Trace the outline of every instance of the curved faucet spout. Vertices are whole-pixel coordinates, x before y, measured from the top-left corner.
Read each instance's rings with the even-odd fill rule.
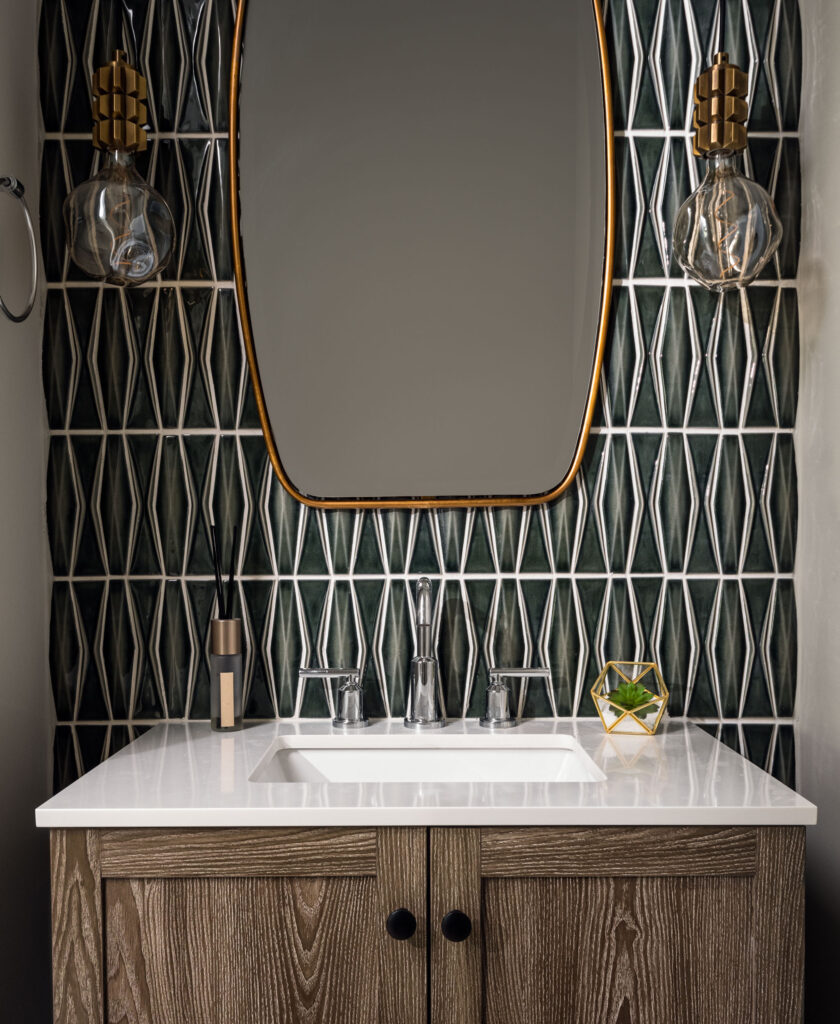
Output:
[[[415,623],[416,631],[416,653],[411,663],[407,689],[405,726],[411,728],[432,728],[445,726],[445,718],[441,710],[439,695],[439,664],[433,652],[431,596],[431,580],[422,576],[418,581],[416,591]]]

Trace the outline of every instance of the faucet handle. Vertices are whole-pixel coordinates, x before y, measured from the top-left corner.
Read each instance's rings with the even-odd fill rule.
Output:
[[[489,684],[487,688],[485,714],[479,720],[479,725],[486,728],[509,728],[515,726],[518,720],[516,715],[512,713],[510,705],[510,689],[506,679],[511,678],[527,679],[532,678],[545,678],[551,681],[551,669],[546,667],[533,667],[507,668],[493,666],[488,670]]]
[[[303,693],[303,685],[309,678],[323,678],[325,691],[334,727],[358,728],[370,725],[364,707],[364,695],[361,683],[361,668],[300,668],[298,679],[298,699],[296,703],[295,714],[299,714]],[[334,678],[339,681],[338,693],[339,705],[336,714],[330,683]]]

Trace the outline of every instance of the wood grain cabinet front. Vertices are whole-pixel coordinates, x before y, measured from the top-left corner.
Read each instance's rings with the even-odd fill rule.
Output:
[[[163,829],[56,830],[51,834],[55,1024],[551,1024],[793,1024],[801,1021],[804,829],[798,828],[555,828]]]

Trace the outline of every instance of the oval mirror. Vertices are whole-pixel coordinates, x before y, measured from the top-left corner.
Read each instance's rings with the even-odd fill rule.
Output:
[[[231,98],[231,179],[236,285],[245,342],[270,458],[283,484],[302,502],[327,506],[527,504],[554,498],[569,484],[581,461],[594,405],[609,308],[613,233],[612,121],[604,29],[598,1],[573,0],[238,0]]]

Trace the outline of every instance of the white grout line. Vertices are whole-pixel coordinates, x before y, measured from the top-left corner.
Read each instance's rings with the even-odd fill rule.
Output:
[[[149,727],[164,724],[208,724],[211,719],[201,718],[170,717],[149,719],[102,719],[56,720],[55,725],[60,727],[113,726],[136,726]],[[792,726],[796,724],[792,717],[765,717],[753,716],[746,718],[725,718],[682,716],[674,716],[675,720],[707,725],[736,725]],[[243,719],[249,724],[255,724],[279,721],[319,721],[327,720],[328,716],[324,715],[318,718],[309,718],[290,716],[280,716],[268,718],[250,718]],[[597,720],[594,715],[574,715],[572,716],[556,716],[560,719],[570,718],[584,722]],[[449,716],[454,720],[467,719],[477,716],[464,715],[462,716]],[[553,717],[544,716],[534,720],[545,721],[556,721]],[[400,716],[390,720],[400,722],[404,719]]]
[[[200,289],[231,290],[235,288],[235,282],[231,280],[214,281],[201,279],[197,280],[179,279],[175,280],[154,278],[138,286],[137,290],[160,288],[179,289]],[[65,280],[63,281],[50,281],[46,283],[47,289],[57,291],[84,289],[107,289],[125,294],[125,289],[121,286],[109,284],[103,281],[89,280]]]
[[[258,427],[183,427],[167,426],[139,428],[106,426],[87,428],[50,428],[49,435],[56,437],[160,436],[168,437],[185,436],[226,436],[262,437],[262,430]],[[714,425],[702,426],[612,426],[604,424],[590,427],[590,433],[604,436],[663,435],[669,434],[677,436],[683,435],[716,437],[720,435],[728,436],[794,434],[795,427],[765,426],[723,427]]]
[[[683,573],[652,571],[646,572],[611,572],[607,570],[600,572],[554,572],[502,571],[490,570],[486,572],[444,572],[436,571],[312,574],[300,572],[291,574],[237,574],[237,581],[244,582],[286,581],[340,582],[414,581],[423,576],[446,582],[502,580],[532,582],[562,580],[577,580],[596,581],[621,580],[631,582],[642,579],[669,581],[722,581],[771,582],[778,579],[793,580],[793,573],[767,571],[752,573],[745,572],[735,573]],[[53,582],[67,583],[92,582],[170,582],[215,583],[213,574],[95,574],[91,575],[74,574],[52,576]]]
[[[613,132],[614,137],[619,138],[683,139],[688,140],[692,139],[694,135],[693,129],[679,128],[657,128],[638,128],[618,129]],[[748,134],[750,139],[800,139],[800,131],[780,130],[759,130],[749,129]]]

